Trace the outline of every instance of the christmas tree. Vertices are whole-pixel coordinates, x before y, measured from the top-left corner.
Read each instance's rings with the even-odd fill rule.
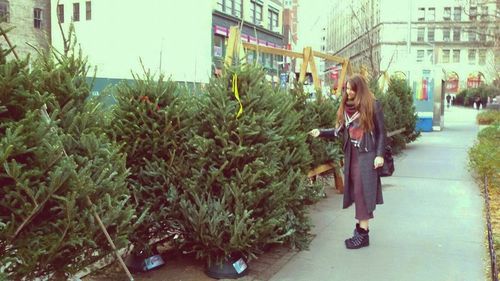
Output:
[[[19,61],[7,61],[5,57],[6,51],[0,52],[0,166],[0,211],[0,268],[9,279],[33,279],[37,277],[57,279],[62,279],[72,275],[92,263],[108,255],[112,250],[95,220],[94,211],[99,215],[118,247],[126,246],[133,210],[126,204],[129,198],[125,180],[128,174],[123,156],[119,153],[117,145],[109,141],[98,126],[100,117],[98,106],[84,100],[91,90],[85,81],[86,62],[79,53],[71,52],[64,55],[44,54],[34,63],[29,58]],[[88,206],[88,197],[93,204]]]
[[[122,144],[122,150],[127,156],[127,165],[130,169],[131,175],[128,179],[130,190],[132,194],[132,203],[140,216],[136,223],[137,227],[131,237],[131,241],[134,245],[134,254],[144,252],[147,256],[154,253],[151,243],[179,233],[178,228],[173,219],[178,211],[178,189],[181,183],[190,163],[185,158],[189,133],[190,120],[194,112],[189,104],[192,97],[181,91],[177,84],[171,81],[165,81],[162,75],[156,80],[151,73],[145,70],[145,76],[134,75],[134,81],[130,83],[122,83],[112,90],[117,100],[116,106],[112,110],[112,125],[108,133],[118,142]]]
[[[284,243],[301,248],[308,244],[310,225],[307,215],[307,208],[303,202],[307,194],[306,175],[312,160],[306,142],[307,130],[301,127],[301,114],[294,109],[294,101],[291,95],[277,91],[265,80],[263,71],[249,66],[240,67],[230,68],[222,78],[215,79],[210,82],[207,95],[199,97],[193,129],[195,130],[188,144],[187,157],[191,173],[184,178],[180,204],[181,216],[179,220],[184,236],[182,247],[185,251],[195,253],[198,258],[206,259],[209,264],[220,263],[230,256],[254,257],[270,244]]]
[[[295,104],[294,109],[301,112],[301,117],[302,127],[308,130],[316,128],[332,128],[336,126],[336,116],[340,100],[332,95],[324,96],[319,91],[315,93],[316,99],[309,101],[307,98],[307,94],[303,92],[302,86],[298,84],[290,92],[295,99]],[[341,149],[341,141],[337,139],[333,140],[325,140],[321,138],[308,138],[307,143],[309,146],[309,151],[313,157],[313,161],[311,164],[311,169],[326,163],[339,163],[343,156],[343,153]]]
[[[371,83],[371,88],[380,102],[384,111],[384,118],[386,131],[389,132],[405,128],[403,133],[394,135],[390,138],[390,142],[393,152],[397,153],[403,149],[409,143],[415,140],[419,134],[415,133],[415,129],[417,117],[413,103],[411,92],[411,88],[407,84],[406,80],[394,77],[391,77],[389,83],[387,92],[383,93],[376,85],[376,83]]]
[[[419,134],[415,133],[415,130],[418,117],[417,116],[415,107],[413,103],[412,90],[405,79],[398,78],[394,76],[390,78],[388,86],[387,94],[394,96],[398,98],[400,102],[402,110],[402,114],[400,117],[402,125],[406,130],[402,133],[405,143],[409,143],[415,141]]]

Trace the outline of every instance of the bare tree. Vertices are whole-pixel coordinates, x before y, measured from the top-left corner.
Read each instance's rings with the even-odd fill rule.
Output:
[[[374,1],[370,0],[365,0],[359,8],[355,8],[352,3],[350,3],[352,27],[352,31],[356,39],[354,41],[354,48],[358,50],[361,57],[358,63],[354,63],[354,67],[359,69],[363,72],[366,72],[370,78],[377,80],[387,71],[394,59],[395,52],[393,52],[389,61],[385,67],[381,66],[382,58],[380,53],[381,49],[380,36],[380,29],[382,25],[377,19],[374,5]]]
[[[475,38],[474,42],[476,42],[479,46],[492,49],[494,55],[494,59],[488,63],[486,67],[488,72],[490,72],[496,81],[500,81],[500,0],[456,0],[465,14],[471,22],[471,24],[463,30]]]
[[[378,79],[381,74],[380,66],[381,60],[380,52],[377,52],[377,48],[379,43],[379,35],[378,31],[379,25],[375,25],[374,14],[373,7],[369,4],[373,1],[365,1],[357,11],[352,4],[350,5],[351,11],[351,18],[354,23],[352,26],[352,31],[356,38],[355,43],[356,44],[355,48],[359,48],[362,57],[360,60],[360,66],[365,65],[369,67],[369,71],[374,79]]]

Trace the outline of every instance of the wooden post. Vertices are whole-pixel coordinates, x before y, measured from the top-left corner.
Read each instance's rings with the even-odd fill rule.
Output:
[[[343,177],[341,172],[340,171],[341,167],[340,163],[336,164],[332,163],[327,163],[329,164],[323,164],[313,169],[308,172],[308,176],[309,178],[313,178],[327,171],[332,171],[334,176],[334,180],[333,185],[335,188],[337,193],[342,194],[344,189]]]
[[[20,59],[13,45],[9,39],[6,33],[8,31],[4,31],[2,27],[0,27],[0,32],[5,39],[9,47],[14,55],[17,61],[18,60]]]
[[[236,26],[232,26],[230,29],[225,58],[225,65],[227,66],[231,66],[233,62],[233,58],[239,60],[235,63],[239,64],[240,61],[246,62],[244,47],[241,41],[241,34],[240,29]]]
[[[86,196],[86,202],[89,208],[91,208],[92,213],[94,217],[97,221],[107,240],[114,252],[122,268],[125,272],[130,281],[133,281],[134,279],[124,262],[115,245],[107,230],[99,216],[96,210],[92,208],[93,204],[88,196]]]
[[[232,65],[233,59],[235,52],[235,48],[237,48],[238,40],[240,37],[240,32],[237,26],[231,26],[230,29],[225,58],[225,65],[228,67]]]
[[[311,70],[313,81],[315,88],[316,91],[321,91],[321,84],[318,76],[317,69],[315,63],[314,56],[312,55],[312,51],[310,47],[309,47],[311,54],[311,55],[309,58],[309,63],[311,67]]]
[[[335,166],[333,171],[334,175],[334,184],[336,188],[338,194],[343,194],[344,190],[344,183],[343,174],[341,171],[342,168],[339,163],[338,167],[337,165]]]
[[[311,48],[309,47],[305,47],[303,50],[303,60],[299,76],[299,82],[302,83],[304,82],[310,58],[312,54],[311,53]]]

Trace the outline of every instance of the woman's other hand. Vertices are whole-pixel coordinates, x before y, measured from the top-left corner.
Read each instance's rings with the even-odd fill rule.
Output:
[[[374,160],[374,169],[378,168],[383,166],[384,162],[384,158],[380,156],[377,156]]]
[[[320,134],[320,133],[319,129],[314,129],[310,131],[309,130],[308,134],[313,137],[315,138],[319,136]]]

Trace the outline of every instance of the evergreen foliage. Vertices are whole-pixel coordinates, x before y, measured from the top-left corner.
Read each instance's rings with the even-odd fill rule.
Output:
[[[377,87],[375,83],[371,83],[371,90],[372,90],[383,107],[386,132],[394,131],[405,127],[405,132],[390,137],[389,141],[395,154],[400,151],[409,143],[414,141],[420,134],[415,132],[417,118],[416,111],[413,102],[411,88],[407,85],[407,81],[393,76],[390,79],[387,92],[383,93]]]
[[[294,108],[293,98],[288,94],[275,91],[264,77],[264,71],[248,66],[241,68],[231,68],[222,78],[212,80],[208,87],[208,95],[198,98],[197,113],[195,117],[195,132],[189,141],[188,158],[190,174],[185,180],[180,202],[181,217],[179,218],[185,238],[182,248],[188,252],[194,252],[198,258],[206,258],[209,263],[218,262],[233,254],[241,255],[251,258],[262,251],[267,245],[275,243],[285,243],[302,248],[308,244],[310,225],[303,200],[307,194],[306,175],[312,160],[306,144],[306,130],[301,127],[300,115]],[[239,117],[235,117],[240,107],[232,88],[232,76],[237,74],[237,84],[244,113]]]
[[[304,93],[300,84],[298,84],[290,92],[295,99],[294,109],[301,113],[301,118],[302,128],[307,131],[316,128],[333,128],[336,123],[336,116],[340,100],[332,95],[325,97],[319,92],[315,93],[316,98],[308,101],[307,94]],[[341,144],[341,140],[337,139],[333,140],[327,140],[320,138],[308,138],[307,141],[311,155],[314,157],[310,168],[312,169],[322,164],[329,163],[329,162],[338,163],[342,159],[343,155]]]
[[[500,122],[498,121],[491,124],[479,132],[477,140],[473,146],[468,150],[469,162],[469,166],[476,172],[480,182],[484,181],[484,177],[488,177],[490,186],[500,186],[500,161],[497,160],[500,158],[500,151],[498,148],[498,144],[500,141]]]
[[[130,190],[133,196],[132,203],[140,216],[136,222],[137,227],[131,237],[135,253],[144,251],[151,256],[152,252],[151,241],[164,238],[170,234],[178,232],[173,219],[178,211],[178,190],[189,169],[190,163],[185,160],[185,155],[188,151],[186,147],[189,137],[191,117],[195,112],[189,104],[195,104],[191,101],[191,96],[184,94],[180,94],[181,89],[172,81],[165,81],[162,75],[156,81],[149,71],[145,71],[144,77],[134,76],[134,83],[120,83],[113,92],[118,102],[112,109],[112,124],[108,132],[114,139],[122,145],[122,150],[127,156],[127,165],[130,169],[131,175],[128,179]]]
[[[63,279],[79,271],[84,267],[109,254],[111,249],[90,209],[96,210],[118,247],[126,246],[133,209],[125,205],[129,198],[125,180],[128,174],[123,157],[118,151],[117,146],[109,141],[98,127],[99,111],[97,105],[84,102],[89,93],[89,87],[84,81],[85,59],[71,51],[68,55],[42,54],[39,60],[30,64],[29,58],[19,61],[8,61],[0,55],[0,154],[0,214],[0,268],[9,279],[18,280],[40,278]],[[92,200],[93,206],[87,206],[87,196]],[[44,104],[48,105],[48,113],[41,109]]]

